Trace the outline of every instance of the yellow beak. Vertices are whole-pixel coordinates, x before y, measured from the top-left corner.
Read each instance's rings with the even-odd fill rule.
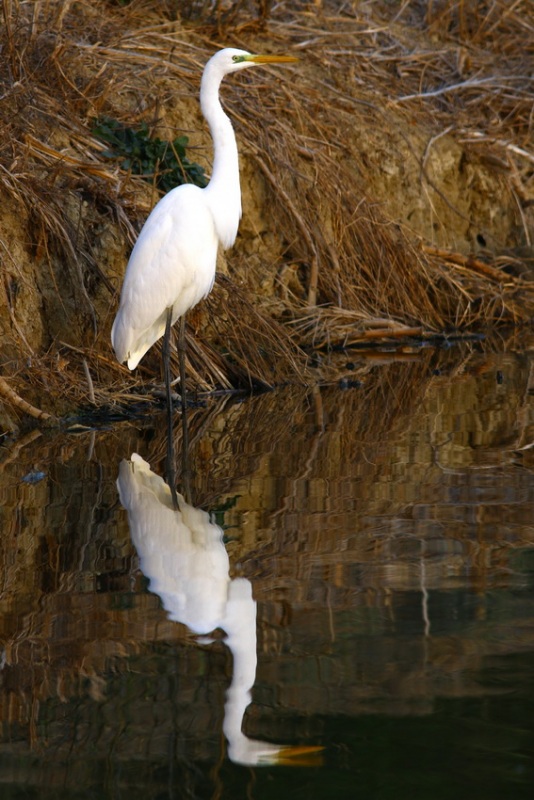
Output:
[[[322,766],[323,762],[323,754],[324,748],[321,746],[282,746],[278,754],[274,757],[273,762],[278,765],[311,767]]]
[[[298,58],[293,56],[287,55],[266,55],[259,54],[247,56],[246,60],[258,64],[283,63],[290,63],[298,61]]]

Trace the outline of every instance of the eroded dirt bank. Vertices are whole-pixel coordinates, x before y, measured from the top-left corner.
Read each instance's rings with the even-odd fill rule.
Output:
[[[159,379],[159,356],[155,348],[134,376],[115,364],[108,337],[125,266],[135,235],[158,196],[153,183],[120,168],[93,133],[94,121],[104,115],[132,126],[146,121],[153,135],[168,140],[182,133],[189,137],[188,156],[209,171],[212,146],[197,101],[201,67],[216,48],[227,45],[300,55],[297,67],[234,76],[223,84],[223,100],[236,129],[241,154],[244,215],[236,247],[219,261],[220,277],[210,298],[189,319],[191,385],[202,389],[330,378],[309,366],[314,347],[401,335],[405,328],[432,332],[530,322],[534,308],[532,254],[534,182],[532,125],[534,14],[530,3],[494,3],[489,12],[480,5],[404,3],[400,11],[389,3],[302,3],[259,15],[256,4],[228,3],[227,15],[194,17],[194,4],[181,4],[181,17],[172,5],[137,1],[125,6],[109,2],[49,2],[44,4],[10,2],[3,7],[0,175],[0,237],[3,281],[0,308],[2,375],[6,427],[15,427],[30,410],[16,401],[21,398],[48,413],[63,414],[89,402],[97,407],[130,402],[132,391]]]

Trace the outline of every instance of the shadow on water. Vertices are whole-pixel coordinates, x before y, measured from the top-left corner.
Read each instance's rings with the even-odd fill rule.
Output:
[[[421,353],[415,360],[370,363],[361,380],[345,388],[288,389],[242,402],[227,398],[191,412],[191,502],[175,515],[160,477],[166,466],[165,415],[77,435],[31,434],[0,451],[2,509],[0,621],[1,655],[0,688],[2,798],[241,797],[386,798],[530,797],[534,779],[534,372],[529,352],[488,352],[474,347],[460,362],[456,354]],[[320,760],[292,769],[270,763],[256,767],[258,751],[271,763],[281,746],[325,747]]]

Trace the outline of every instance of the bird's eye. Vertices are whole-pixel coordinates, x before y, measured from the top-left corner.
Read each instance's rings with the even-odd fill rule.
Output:
[[[238,55],[234,55],[233,57],[232,55],[232,62],[237,64],[242,62],[245,60],[243,56]]]

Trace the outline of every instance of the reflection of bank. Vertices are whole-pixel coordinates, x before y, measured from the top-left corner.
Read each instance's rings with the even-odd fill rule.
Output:
[[[226,699],[223,729],[228,742],[228,755],[232,761],[243,764],[308,763],[321,748],[309,747],[290,747],[253,740],[243,735],[242,724],[245,711],[251,700],[251,690],[255,680],[257,659],[256,646],[256,607],[250,582],[246,578],[229,579],[229,558],[223,542],[221,528],[211,521],[207,513],[188,504],[178,494],[180,510],[174,510],[170,490],[161,477],[152,472],[148,463],[134,453],[129,461],[124,460],[121,464],[117,483],[121,501],[128,513],[131,536],[140,558],[141,570],[150,580],[150,589],[159,595],[170,619],[187,625],[194,633],[207,635],[219,627],[225,631],[227,644],[233,656],[233,675]]]

